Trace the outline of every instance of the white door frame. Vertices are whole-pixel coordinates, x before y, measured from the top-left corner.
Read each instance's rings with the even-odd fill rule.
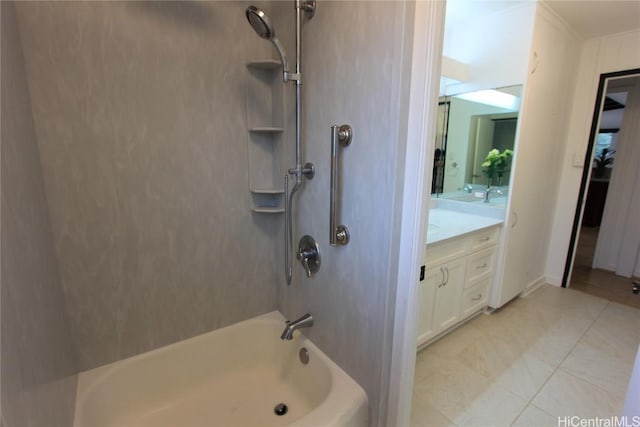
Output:
[[[416,339],[416,326],[419,310],[418,291],[420,267],[423,263],[426,244],[426,234],[434,152],[436,119],[437,114],[444,28],[445,2],[440,0],[416,1],[415,6],[407,137],[407,147],[404,172],[404,183],[401,203],[402,207],[398,267],[394,316],[393,341],[386,426],[408,426],[410,420],[413,384],[417,346]]]

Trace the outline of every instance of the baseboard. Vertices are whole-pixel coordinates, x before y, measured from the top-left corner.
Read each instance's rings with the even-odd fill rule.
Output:
[[[532,293],[533,292],[546,283],[545,276],[542,276],[526,285],[525,289],[520,295],[521,297],[525,297]]]
[[[554,286],[560,287],[561,285],[562,287],[562,277],[560,276],[545,276],[545,282]]]

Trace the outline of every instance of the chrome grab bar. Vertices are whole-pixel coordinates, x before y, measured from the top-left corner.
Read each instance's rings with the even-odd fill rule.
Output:
[[[284,241],[285,252],[284,256],[285,270],[285,274],[287,285],[291,283],[292,272],[291,259],[289,254],[290,250],[291,242],[291,238],[289,221],[291,220],[290,216],[291,214],[289,210],[289,179],[288,174],[285,174],[284,179],[284,204],[285,208],[284,231]]]
[[[342,225],[336,225],[338,181],[338,144],[346,148],[351,143],[353,134],[352,128],[348,125],[333,125],[331,128],[331,172],[330,195],[330,246],[345,245],[350,241],[350,235],[346,226]]]

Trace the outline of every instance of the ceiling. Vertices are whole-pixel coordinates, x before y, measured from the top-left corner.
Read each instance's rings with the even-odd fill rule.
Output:
[[[598,37],[609,34],[613,34],[640,28],[640,1],[636,0],[545,0],[543,1],[562,17],[581,35],[586,38]]]
[[[634,29],[640,28],[640,0],[541,0],[566,21],[579,34],[585,38],[599,37],[604,35],[618,33]],[[493,13],[511,7],[517,6],[523,3],[530,3],[536,0],[448,0],[446,8],[447,24],[452,26],[471,19],[475,16]]]

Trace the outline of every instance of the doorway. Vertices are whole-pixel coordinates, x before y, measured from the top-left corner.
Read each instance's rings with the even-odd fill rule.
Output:
[[[563,287],[569,287],[612,300],[640,308],[640,298],[629,298],[632,290],[632,277],[640,275],[640,224],[636,218],[640,201],[640,172],[636,169],[640,158],[640,147],[638,141],[639,128],[632,116],[636,116],[640,100],[633,98],[640,98],[640,69],[601,74],[596,100],[588,147],[585,156],[585,163],[562,283]]]

